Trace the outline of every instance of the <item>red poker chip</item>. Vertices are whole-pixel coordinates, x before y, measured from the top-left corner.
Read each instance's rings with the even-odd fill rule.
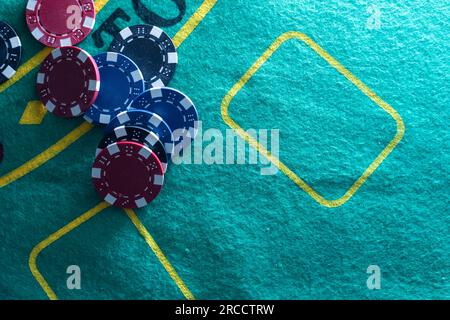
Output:
[[[86,51],[76,47],[61,47],[53,50],[41,65],[40,69],[37,76],[37,90],[41,101],[51,113],[61,117],[70,118],[82,115],[96,101],[100,87],[100,79],[99,70],[95,61]]]
[[[28,0],[26,11],[26,20],[28,27],[35,38],[46,46],[57,48],[57,47],[70,46],[76,45],[85,39],[93,29],[95,24],[95,8],[93,0]]]
[[[160,161],[156,155],[147,147],[139,143],[127,141],[122,141],[110,145],[104,149],[97,155],[92,168],[92,177],[95,188],[101,197],[107,202],[114,206],[124,208],[140,208],[145,206],[157,197],[162,188],[164,180],[164,172]]]

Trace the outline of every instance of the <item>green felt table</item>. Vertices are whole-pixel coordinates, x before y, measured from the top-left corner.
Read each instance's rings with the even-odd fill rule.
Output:
[[[146,208],[126,211],[104,204],[94,190],[90,176],[95,149],[103,134],[102,129],[88,124],[82,119],[61,119],[45,113],[35,91],[36,70],[49,51],[32,37],[24,21],[25,1],[0,0],[0,18],[17,29],[24,49],[22,64],[14,78],[0,86],[0,140],[5,150],[0,169],[0,299],[418,299],[450,299],[449,216],[449,87],[448,32],[450,7],[447,1],[373,1],[241,0],[96,0],[97,16],[95,31],[79,46],[93,54],[106,51],[113,37],[109,31],[140,23],[160,25],[174,40],[179,52],[179,66],[171,85],[189,95],[198,108],[202,128],[194,145],[215,160],[170,165],[161,195]],[[247,145],[245,156],[258,158],[257,163],[221,163],[227,130],[234,129],[239,141]],[[275,153],[245,130],[267,129],[272,138],[279,136],[279,152]],[[379,267],[381,283],[379,289],[370,290],[370,265]],[[81,289],[68,287],[72,265],[80,268]]]

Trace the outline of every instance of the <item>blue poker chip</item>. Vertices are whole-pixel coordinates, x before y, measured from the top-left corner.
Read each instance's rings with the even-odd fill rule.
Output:
[[[106,135],[114,131],[117,127],[124,126],[133,126],[142,128],[155,133],[163,144],[167,155],[170,159],[174,149],[174,142],[172,132],[168,124],[159,115],[149,111],[141,110],[128,110],[118,114],[108,125],[105,130]]]
[[[128,57],[119,53],[113,52],[108,52],[93,56],[99,69],[101,85],[98,96],[94,104],[86,111],[85,118],[88,122],[98,124],[108,124],[119,113],[126,110],[130,103],[145,90],[145,83],[142,73],[136,64]]]
[[[14,76],[19,66],[21,61],[22,51],[22,45],[19,37],[15,30],[8,24],[6,22],[0,21],[0,83],[5,82],[10,79]]]
[[[130,106],[130,109],[145,110],[158,114],[167,122],[173,133],[175,138],[175,144],[177,145],[183,141],[187,137],[194,139],[197,133],[198,123],[198,113],[196,108],[190,98],[181,92],[172,88],[165,87],[163,88],[154,88],[146,91],[133,101]]]
[[[178,56],[176,48],[171,38],[161,29],[155,26],[149,25],[134,25],[126,28],[120,31],[113,41],[110,46],[109,51],[118,52],[130,57],[139,67],[143,73],[147,88],[167,86],[173,77],[178,63]]]

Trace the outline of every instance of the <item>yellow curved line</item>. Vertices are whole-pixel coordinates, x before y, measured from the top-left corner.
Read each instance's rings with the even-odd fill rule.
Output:
[[[17,168],[11,171],[0,178],[0,188],[4,187],[9,184],[21,178],[30,172],[34,170],[44,164],[48,161],[56,156],[92,129],[93,127],[92,125],[86,122],[81,125],[72,131],[61,139],[56,143],[46,150]]]
[[[146,228],[139,219],[136,214],[133,210],[126,209],[124,210],[136,228],[158,259],[174,282],[180,290],[187,300],[195,300],[195,298],[169,261],[168,260],[160,248]]]
[[[34,158],[17,168],[1,177],[0,178],[0,188],[4,187],[29,173],[45,163],[61,152],[94,127],[88,124],[83,124],[76,129]],[[174,41],[178,47],[182,44],[204,18],[214,5],[216,4],[217,0],[205,0],[202,4],[184,25],[180,29],[174,37]],[[43,51],[49,48],[46,48],[39,53],[25,64],[22,70],[16,74],[16,76],[25,75],[25,69],[28,72],[39,65],[46,56]],[[96,7],[99,12],[109,0],[96,0]],[[21,78],[16,79],[14,78],[5,84],[11,83],[8,87],[17,81]],[[6,89],[7,87],[3,88],[0,85],[0,93]]]
[[[37,264],[37,257],[42,251],[53,243],[58,240],[96,215],[101,212],[110,205],[105,202],[101,202],[100,204],[83,214],[48,237],[33,248],[30,254],[29,261],[29,267],[33,275],[49,298],[51,300],[57,300],[58,298],[55,293],[51,288],[38,269]]]
[[[55,242],[83,224],[110,206],[106,202],[102,202],[72,221],[48,237],[33,248],[30,254],[28,263],[31,272],[51,301],[59,299],[56,294],[42,275],[37,266],[37,258],[42,251],[47,248]],[[194,300],[195,298],[166,257],[154,239],[139,219],[133,210],[124,210],[141,236],[142,236],[155,255],[184,296],[189,300]]]
[[[15,75],[11,79],[4,83],[0,85],[0,93],[1,93],[8,89],[34,69],[39,66],[50,53],[52,48],[46,47],[40,51],[26,62],[19,67]]]
[[[401,117],[396,110],[388,104],[327,52],[310,38],[301,32],[291,31],[283,34],[275,40],[267,50],[262,55],[238,81],[225,96],[222,102],[221,107],[222,117],[227,125],[233,129],[248,143],[276,166],[299,187],[312,197],[316,201],[320,204],[327,207],[337,207],[342,205],[349,200],[373,173],[399,143],[403,138],[405,131],[405,126]],[[294,38],[299,40],[307,45],[326,61],[353,84],[369,98],[392,117],[396,123],[397,129],[395,136],[379,155],[375,159],[363,173],[346,192],[343,196],[335,200],[330,200],[325,198],[299,177],[282,162],[275,157],[252,137],[246,133],[244,129],[231,118],[229,114],[229,109],[231,102],[237,94],[249,80],[283,43]]]

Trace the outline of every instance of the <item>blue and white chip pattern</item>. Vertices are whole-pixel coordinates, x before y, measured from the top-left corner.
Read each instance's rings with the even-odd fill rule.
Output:
[[[131,102],[145,90],[145,82],[142,73],[136,64],[128,57],[119,53],[113,52],[106,52],[95,56],[94,58],[99,68],[101,84],[99,94],[96,101],[88,110],[85,115],[85,119],[90,123],[107,125],[119,113],[127,109]]]

